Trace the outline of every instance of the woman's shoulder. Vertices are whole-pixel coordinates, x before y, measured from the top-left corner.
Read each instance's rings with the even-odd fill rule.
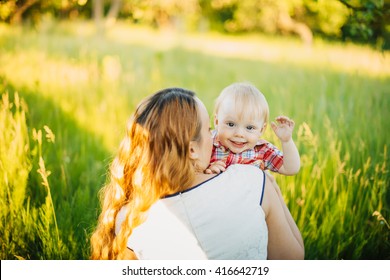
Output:
[[[196,189],[202,189],[201,186],[216,185],[230,186],[241,185],[256,185],[260,182],[263,182],[265,178],[264,172],[262,170],[255,166],[247,164],[235,164],[230,166],[223,172],[219,174],[205,174],[197,178],[195,186],[190,188],[188,191]]]
[[[245,192],[249,192],[253,195],[258,196],[260,200],[260,205],[262,204],[264,193],[266,179],[264,171],[255,166],[246,164],[237,164],[229,166],[225,172],[226,176],[225,182],[229,182],[228,184],[232,186],[232,188],[238,188]]]
[[[180,198],[199,200],[203,201],[205,197],[218,200],[223,196],[226,200],[228,196],[235,200],[236,200],[240,197],[250,194],[261,199],[263,195],[265,176],[263,171],[256,167],[251,165],[246,165],[236,164],[230,166],[223,172],[217,175],[204,174],[204,175],[198,177],[196,185],[184,191],[165,197],[166,198],[177,198],[179,194],[185,196],[180,196]]]
[[[227,174],[231,173],[237,176],[247,176],[248,178],[257,177],[263,177],[264,175],[264,171],[263,171],[256,166],[249,164],[235,164],[228,167],[225,172]]]

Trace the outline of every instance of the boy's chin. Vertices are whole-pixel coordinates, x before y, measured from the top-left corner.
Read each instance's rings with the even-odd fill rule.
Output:
[[[232,153],[237,154],[242,152],[246,149],[241,148],[241,149],[234,147],[229,147],[229,149]]]
[[[239,145],[235,145],[231,143],[229,143],[228,147],[231,152],[236,153],[240,153],[244,151],[245,151],[245,150],[247,146],[245,144]]]

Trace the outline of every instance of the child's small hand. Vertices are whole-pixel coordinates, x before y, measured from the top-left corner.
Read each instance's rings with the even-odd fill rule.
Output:
[[[226,164],[222,161],[218,161],[211,163],[207,169],[205,171],[206,174],[218,174],[225,171],[226,169]]]
[[[276,118],[276,122],[271,122],[271,126],[277,136],[282,142],[286,142],[290,141],[292,137],[292,133],[295,125],[294,121],[285,116],[280,116]]]

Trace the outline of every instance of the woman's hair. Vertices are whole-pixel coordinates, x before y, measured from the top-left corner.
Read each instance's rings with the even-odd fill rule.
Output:
[[[100,198],[102,211],[99,217],[97,227],[91,238],[92,259],[119,259],[124,258],[127,241],[134,228],[143,223],[146,211],[160,198],[179,191],[191,185],[195,175],[194,164],[189,156],[189,146],[191,141],[199,141],[201,124],[195,94],[191,91],[180,88],[168,88],[158,92],[141,102],[127,126],[127,133],[121,144],[117,155],[110,166],[109,183],[101,189]],[[115,234],[115,219],[118,212],[125,204],[128,208],[127,216],[118,234]]]
[[[243,114],[251,116],[253,118],[259,119],[266,123],[268,122],[269,116],[269,107],[265,97],[255,86],[250,83],[246,82],[238,82],[230,85],[224,88],[221,92],[216,101],[215,106],[214,113],[217,115],[222,103],[229,98],[233,99],[236,108],[242,108],[241,112],[236,112],[241,115]]]

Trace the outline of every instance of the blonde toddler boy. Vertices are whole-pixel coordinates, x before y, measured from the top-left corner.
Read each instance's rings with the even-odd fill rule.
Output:
[[[281,141],[282,151],[272,144],[261,138],[267,126],[269,115],[269,109],[268,104],[264,96],[256,87],[249,83],[234,83],[224,88],[216,101],[214,120],[215,129],[213,132],[213,151],[211,161],[206,173],[219,173],[224,171],[229,165],[236,164],[251,164],[257,166],[263,170],[269,170],[286,175],[293,175],[299,172],[300,166],[300,157],[296,146],[292,138],[292,133],[295,125],[294,121],[285,116],[279,116],[270,124],[276,135]]]

